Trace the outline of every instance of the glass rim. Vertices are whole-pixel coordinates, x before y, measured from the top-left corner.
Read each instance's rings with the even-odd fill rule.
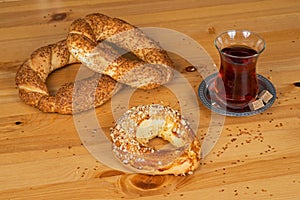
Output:
[[[258,34],[254,32],[244,29],[231,29],[233,30],[228,30],[221,33],[214,39],[214,44],[217,49],[221,54],[234,58],[250,58],[259,56],[265,49],[266,47],[266,43],[264,38],[263,38]],[[238,33],[244,32],[248,32],[252,35],[253,35],[261,40],[263,44],[263,46],[261,50],[257,51],[257,53],[250,56],[239,56],[231,55],[221,51],[222,49],[219,48],[217,44],[217,39],[221,37],[223,35],[228,34],[228,32],[240,32]]]

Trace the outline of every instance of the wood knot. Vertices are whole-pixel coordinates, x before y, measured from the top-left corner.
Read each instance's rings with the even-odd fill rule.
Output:
[[[294,86],[299,87],[300,87],[300,82],[296,82],[295,81]]]
[[[23,123],[19,121],[17,121],[16,120],[15,125],[21,125]]]
[[[155,175],[135,174],[130,174],[122,176],[121,177],[118,182],[123,193],[129,198],[133,197],[150,196],[162,194],[166,195],[172,193],[179,186],[180,188],[180,184],[184,179],[186,177],[178,177],[170,175]]]
[[[164,176],[156,176],[146,175],[138,174],[140,175],[136,175],[133,177],[131,179],[132,184],[138,188],[142,189],[143,190],[155,189],[158,188],[164,184],[165,180]]]
[[[67,17],[67,13],[55,13],[57,14],[53,14],[51,17],[51,20],[49,21],[59,21],[63,20]]]

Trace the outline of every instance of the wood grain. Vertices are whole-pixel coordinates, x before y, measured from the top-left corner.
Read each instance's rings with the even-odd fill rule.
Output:
[[[296,0],[227,0],[213,1],[175,0],[129,1],[125,0],[57,1],[37,1],[1,0],[0,5],[0,163],[0,199],[154,199],[281,199],[300,199],[300,134],[300,87],[293,83],[300,82],[300,2]],[[229,29],[248,29],[258,33],[266,39],[267,47],[259,59],[257,71],[272,81],[277,91],[277,98],[273,106],[265,112],[255,116],[238,118],[226,117],[220,138],[211,153],[201,162],[201,166],[194,175],[182,177],[166,176],[148,176],[140,174],[129,174],[112,169],[95,159],[84,146],[77,132],[73,116],[46,114],[24,104],[20,101],[14,80],[15,74],[19,66],[37,48],[65,38],[69,26],[73,20],[93,12],[99,12],[126,20],[139,27],[158,27],[172,29],[187,35],[202,45],[218,66],[220,57],[213,45],[214,38],[220,33]],[[150,103],[161,103],[180,109],[178,99],[166,86],[150,91],[135,90],[130,99],[129,106]],[[46,82],[53,93],[62,84],[75,78],[79,65],[73,65],[53,73]],[[171,54],[177,70],[188,81],[195,92],[203,78],[196,72],[188,72],[184,69],[191,64],[179,56]],[[198,136],[202,140],[208,130],[212,114],[199,100],[196,105],[187,105],[190,114],[199,105],[200,113]],[[109,102],[96,110],[97,118],[106,135],[114,122],[112,104]],[[126,96],[126,89],[117,94]]]

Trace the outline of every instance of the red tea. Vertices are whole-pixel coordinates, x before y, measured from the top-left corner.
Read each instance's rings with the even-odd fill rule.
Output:
[[[258,55],[257,51],[246,46],[237,45],[233,45],[222,49],[220,53],[221,57],[221,64],[218,76],[215,83],[215,86],[217,90],[216,93],[218,100],[229,108],[236,109],[241,109],[247,106],[249,102],[255,99],[257,95],[258,91],[258,86],[256,74],[256,63]],[[224,90],[219,88],[223,88],[224,83]]]

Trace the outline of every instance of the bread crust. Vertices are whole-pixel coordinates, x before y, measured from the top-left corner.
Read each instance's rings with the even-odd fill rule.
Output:
[[[122,87],[122,83],[135,87],[145,89],[151,89],[157,87],[170,81],[173,75],[172,70],[174,66],[166,51],[162,50],[158,43],[149,38],[141,31],[135,27],[124,21],[116,18],[112,18],[102,14],[97,13],[85,16],[84,18],[75,20],[70,27],[67,39],[40,48],[33,52],[30,57],[20,67],[16,74],[15,80],[18,88],[20,98],[27,104],[39,109],[44,112],[55,112],[63,114],[70,114],[83,111],[101,105],[107,101]],[[74,99],[74,83],[67,83],[61,87],[55,95],[50,95],[46,84],[46,80],[50,73],[55,70],[77,62],[81,62],[94,71],[99,73],[91,77],[77,82],[81,86],[77,87],[77,94]],[[131,59],[123,57],[111,44],[134,53],[137,59]],[[82,102],[77,101],[77,97]],[[121,33],[126,35],[117,35]]]
[[[19,95],[22,101],[29,105],[39,109],[43,112],[53,112],[63,114],[71,114],[84,111],[101,105],[110,99],[122,86],[108,76],[99,74],[96,74],[90,77],[74,82],[64,84],[56,93],[55,95],[50,95],[46,84],[46,80],[50,73],[57,69],[64,67],[70,64],[78,63],[80,62],[70,54],[68,50],[66,40],[62,40],[62,41],[39,48],[32,53],[29,59],[28,59],[21,65],[16,74],[15,80],[19,91]]]
[[[152,89],[168,82],[172,79],[174,65],[166,51],[162,49],[158,43],[148,37],[138,28],[124,21],[117,18],[113,18],[99,13],[95,13],[76,20],[71,25],[69,29],[69,33],[67,38],[67,42],[70,53],[92,70],[110,76],[117,81],[134,87],[145,89]],[[129,59],[123,56],[124,51],[132,53],[139,59]],[[123,51],[119,52],[109,44],[112,44],[123,50]]]
[[[157,104],[153,104],[149,105],[144,105],[133,107],[123,114],[112,129],[111,132],[111,136],[113,144],[113,151],[117,159],[119,160],[128,167],[139,173],[158,175],[168,174],[181,175],[191,174],[199,167],[200,161],[200,143],[191,128],[187,120],[183,118],[179,112],[168,107]],[[169,146],[165,146],[160,149],[156,149],[148,145],[150,140],[156,137],[159,137],[169,142]]]

